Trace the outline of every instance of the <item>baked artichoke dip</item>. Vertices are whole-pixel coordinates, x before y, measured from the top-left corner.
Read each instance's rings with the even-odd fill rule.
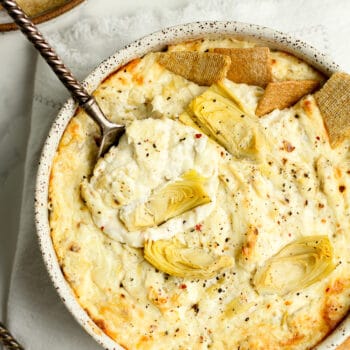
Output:
[[[104,332],[126,349],[303,350],[312,348],[326,337],[347,314],[350,304],[350,202],[349,104],[339,97],[350,89],[350,79],[346,73],[336,73],[328,80],[308,64],[287,53],[271,50],[251,42],[225,38],[199,40],[169,46],[166,51],[150,53],[129,63],[107,78],[93,94],[111,121],[126,125],[126,131],[117,145],[95,164],[99,134],[98,127],[82,110],[78,110],[62,137],[52,167],[49,194],[51,235],[61,268],[78,301],[97,326],[96,331]]]

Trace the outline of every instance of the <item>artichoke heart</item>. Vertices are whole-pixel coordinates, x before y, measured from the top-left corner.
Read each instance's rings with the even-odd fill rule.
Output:
[[[285,246],[275,255],[268,260],[265,265],[258,269],[254,277],[253,282],[257,290],[261,294],[277,294],[282,296],[289,293],[305,288],[325,278],[334,270],[335,266],[333,259],[333,250],[328,236],[307,236],[299,239]]]
[[[251,155],[256,152],[257,134],[256,127],[250,116],[244,112],[239,107],[219,85],[213,85],[201,95],[195,98],[190,104],[187,112],[193,121],[206,135],[214,140],[233,155],[238,157]],[[191,124],[186,121],[187,117],[180,120],[186,124]]]
[[[168,183],[161,188],[153,192],[147,201],[130,208],[128,205],[121,208],[119,216],[129,231],[133,231],[159,225],[174,217],[201,205],[212,202],[210,198],[206,192],[204,186],[205,179],[194,170],[189,170],[182,175],[180,179],[173,182]]]
[[[191,278],[208,279],[213,277],[222,270],[233,266],[234,262],[234,258],[227,256],[216,256],[198,248],[190,248],[173,238],[174,239],[168,240],[146,241],[144,248],[144,256],[147,261],[159,270],[173,276],[187,278]]]

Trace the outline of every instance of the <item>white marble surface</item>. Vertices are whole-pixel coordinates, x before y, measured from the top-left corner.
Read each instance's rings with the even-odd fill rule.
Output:
[[[6,320],[6,308],[8,289],[16,243],[18,229],[23,179],[23,168],[30,123],[34,75],[35,77],[36,56],[35,52],[19,32],[0,34],[0,218],[1,225],[0,234],[0,320]],[[260,1],[250,0],[240,1],[232,0],[232,10],[227,16],[227,20],[237,20],[270,26],[288,32],[301,33],[314,30],[315,36],[309,34],[307,40],[330,54],[345,70],[350,71],[350,48],[348,44],[348,40],[350,33],[350,21],[347,17],[350,13],[350,0],[336,1],[324,0],[306,2],[301,0],[270,0]],[[51,36],[55,33],[76,23],[79,19],[91,17],[128,16],[144,8],[158,10],[160,6],[170,8],[175,8],[190,3],[190,0],[150,0],[146,2],[142,0],[87,0],[86,2],[69,13],[40,26],[43,33]],[[271,13],[271,16],[262,16],[261,13]],[[257,2],[260,6],[251,6]],[[218,8],[222,1],[218,0]]]

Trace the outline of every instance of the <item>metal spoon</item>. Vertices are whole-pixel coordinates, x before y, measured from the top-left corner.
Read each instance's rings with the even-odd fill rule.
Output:
[[[98,125],[100,129],[102,137],[100,143],[97,159],[104,155],[112,145],[117,143],[125,130],[125,126],[113,123],[107,119],[93,96],[89,94],[80,82],[79,83],[50,45],[46,41],[41,33],[29,18],[17,4],[15,0],[0,0],[0,4],[5,8],[8,14],[12,17],[14,21],[27,38],[35,47],[52,69],[57,76],[69,91],[73,97],[85,111]]]

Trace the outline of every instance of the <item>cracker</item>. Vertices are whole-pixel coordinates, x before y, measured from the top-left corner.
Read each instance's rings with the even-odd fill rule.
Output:
[[[294,80],[292,81],[286,81],[269,83],[267,86],[263,95],[259,101],[256,111],[256,116],[262,116],[269,113],[275,109],[281,109],[287,108],[293,105],[301,98],[305,95],[310,93],[314,91],[318,86],[319,82],[315,80],[300,80],[298,81]]]
[[[346,138],[350,136],[350,75],[340,72],[338,72],[333,74],[329,80],[325,84],[322,89],[315,94],[315,99],[317,103],[324,121],[325,126],[329,137],[329,141],[332,148],[336,147]]]
[[[199,85],[209,86],[224,78],[225,78],[231,62],[230,57],[215,53],[184,51],[175,51],[173,52],[161,53],[159,56],[158,62],[167,69]]]
[[[244,83],[264,87],[270,82],[272,81],[272,74],[270,58],[270,51],[268,47],[255,47],[251,48],[215,48],[214,52],[227,55],[231,58],[231,65],[226,77],[236,83]]]

